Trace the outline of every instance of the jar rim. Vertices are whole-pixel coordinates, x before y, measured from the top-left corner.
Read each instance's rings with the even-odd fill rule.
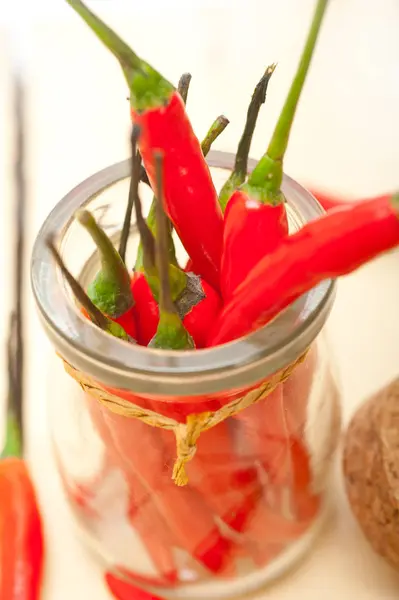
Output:
[[[335,280],[326,280],[302,296],[291,308],[290,329],[285,326],[283,313],[271,323],[245,337],[214,348],[180,352],[153,349],[127,344],[99,330],[74,310],[63,291],[59,271],[46,245],[46,239],[51,234],[63,239],[77,209],[84,206],[104,191],[130,175],[130,159],[116,163],[96,173],[81,183],[65,196],[48,215],[35,240],[31,262],[31,284],[41,320],[48,336],[61,356],[76,368],[88,374],[107,386],[130,390],[136,393],[163,396],[204,396],[253,385],[294,361],[311,343],[321,330],[332,307],[335,291]],[[310,193],[288,176],[284,174],[283,189],[289,204],[294,204],[304,223],[324,214],[324,210]],[[207,160],[210,167],[232,170],[234,163],[234,154],[211,150]],[[249,160],[249,172],[256,165],[256,161]],[[300,308],[295,308],[300,300]]]

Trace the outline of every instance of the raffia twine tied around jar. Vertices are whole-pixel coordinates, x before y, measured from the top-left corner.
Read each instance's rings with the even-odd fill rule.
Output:
[[[107,391],[95,380],[86,374],[76,369],[64,360],[63,361],[66,372],[77,381],[83,390],[111,411],[124,417],[137,419],[151,426],[173,431],[176,439],[176,447],[177,451],[173,471],[172,478],[176,485],[185,486],[188,482],[185,465],[192,460],[196,452],[196,445],[201,433],[217,425],[228,418],[242,411],[248,407],[264,399],[289,378],[295,368],[305,360],[308,349],[302,355],[284,369],[276,373],[257,388],[250,391],[241,397],[232,401],[215,411],[191,414],[187,416],[186,423],[182,423],[153,411],[138,406],[133,403]]]

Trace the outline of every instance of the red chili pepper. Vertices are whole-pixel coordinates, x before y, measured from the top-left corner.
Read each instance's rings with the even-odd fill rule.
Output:
[[[399,193],[393,196],[385,196],[336,209],[316,220],[307,224],[295,234],[286,237],[273,254],[262,259],[236,291],[232,299],[225,307],[215,324],[209,336],[208,345],[211,346],[228,342],[247,334],[270,321],[295,300],[323,280],[348,274],[375,257],[399,244]]]
[[[206,281],[192,274],[188,274],[175,265],[168,263],[167,241],[165,239],[163,260],[167,261],[168,272],[171,297],[177,308],[170,306],[169,311],[178,309],[174,319],[176,329],[177,322],[175,318],[182,319],[184,328],[193,339],[197,347],[203,347],[206,339],[206,331],[214,320],[221,309],[221,301],[218,295]],[[134,196],[134,202],[136,213],[136,222],[140,234],[142,249],[142,262],[151,292],[145,286],[145,281],[136,276],[133,286],[134,291],[137,296],[137,318],[139,322],[140,338],[141,343],[148,340],[147,345],[151,342],[146,334],[153,331],[155,315],[159,314],[155,306],[155,298],[161,302],[160,270],[158,262],[155,258],[155,251],[156,241],[152,232],[143,218],[138,190],[136,185]],[[168,330],[170,334],[170,321],[172,316],[168,315]],[[157,194],[162,196],[162,191]]]
[[[190,73],[184,73],[180,78],[178,85],[178,92],[182,98],[183,101],[186,105],[190,85],[192,77]],[[154,195],[146,221],[149,229],[150,229],[154,236],[156,236],[156,199]],[[169,260],[171,264],[178,266],[178,263],[176,257],[175,246],[172,234],[172,228],[170,223],[169,226],[168,247]],[[143,270],[143,249],[141,241],[140,242],[137,251],[135,266],[135,271]],[[136,171],[132,172],[131,186],[132,188],[133,176],[137,177],[137,181],[142,181],[144,171],[146,180],[150,186],[147,174],[143,165],[141,164],[138,172]],[[125,217],[126,228],[130,233],[130,216],[128,220]],[[139,156],[139,159],[136,163],[141,162],[141,156]],[[138,190],[137,183],[135,189]]]
[[[159,320],[159,308],[144,273],[135,272],[132,277],[132,289],[135,299],[135,313],[137,325],[138,341],[141,345],[147,346],[156,333]],[[204,295],[203,299],[189,310],[182,319],[184,327],[193,339],[196,348],[204,348],[206,343],[207,335],[207,331],[221,310],[222,306],[221,299],[212,288],[204,279],[200,279],[200,286]],[[177,303],[179,306],[179,299]]]
[[[43,549],[42,524],[34,490],[27,467],[24,461],[19,458],[14,457],[3,459],[0,464],[0,599],[5,600],[38,600],[40,595]]]
[[[158,326],[159,318],[159,309],[158,304],[154,297],[144,273],[135,271],[132,276],[131,285],[133,294],[135,298],[135,305],[134,309],[137,326],[137,340],[140,345],[147,346],[155,334]]]
[[[139,145],[145,168],[153,189],[156,182],[155,177],[154,151],[159,150],[165,154],[165,168],[164,187],[165,207],[186,250],[193,259],[199,272],[215,289],[219,288],[219,275],[223,236],[223,219],[216,192],[210,172],[202,153],[200,143],[195,135],[186,113],[183,100],[173,86],[148,64],[140,58],[109,28],[79,0],[66,0],[70,4],[115,56],[120,63],[130,90],[131,113],[134,122],[140,125],[142,132]]]
[[[288,233],[288,222],[284,204],[285,199],[281,189],[283,174],[283,161],[297,106],[311,61],[328,0],[318,0],[312,24],[299,66],[267,151],[250,176],[247,183],[234,193],[228,203],[225,217],[223,250],[221,266],[221,285],[222,295],[225,302],[230,300],[234,292],[255,265],[267,254],[273,251]]]

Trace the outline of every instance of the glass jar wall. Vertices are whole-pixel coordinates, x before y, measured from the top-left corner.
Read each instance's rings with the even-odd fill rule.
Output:
[[[109,572],[171,598],[228,598],[256,589],[281,574],[311,547],[327,512],[329,467],[339,438],[340,412],[337,387],[332,373],[325,326],[334,295],[334,283],[327,281],[308,293],[268,326],[246,338],[221,347],[204,350],[173,353],[132,346],[104,334],[83,319],[44,245],[49,231],[60,235],[62,256],[71,270],[86,285],[98,268],[92,244],[72,218],[76,209],[84,205],[92,211],[110,235],[117,239],[127,197],[129,164],[127,160],[94,176],[73,190],[55,209],[40,231],[34,250],[32,266],[33,287],[44,326],[58,353],[51,368],[49,391],[52,434],[59,472],[81,533]],[[180,445],[193,414],[198,420],[217,411],[224,416],[217,425],[201,433],[195,448],[184,448],[190,459],[186,465],[188,484],[178,487],[172,477],[177,454],[176,437]],[[304,189],[288,178],[284,179],[291,230],[320,214],[321,208]],[[216,186],[222,185],[233,156],[211,152],[210,162]],[[128,258],[133,266],[137,240],[133,225]],[[249,406],[236,412],[230,408],[242,400]],[[146,203],[151,195],[143,188]],[[138,408],[134,417],[128,407]]]

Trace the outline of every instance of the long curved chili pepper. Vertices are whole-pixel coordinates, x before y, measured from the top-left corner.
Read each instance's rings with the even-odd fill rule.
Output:
[[[285,199],[281,189],[283,174],[283,161],[297,106],[307,74],[327,5],[329,0],[318,0],[312,23],[299,66],[267,151],[257,165],[245,184],[234,193],[228,203],[225,214],[223,251],[221,269],[221,286],[223,299],[226,303],[232,296],[235,290],[245,278],[253,267],[267,254],[273,251],[288,232],[288,220],[284,204]]]
[[[399,193],[392,196],[385,196],[335,209],[316,220],[307,224],[295,234],[286,237],[274,253],[262,259],[236,291],[232,299],[225,307],[216,322],[210,334],[208,342],[210,346],[225,343],[238,338],[269,322],[300,296],[325,279],[334,278],[350,273],[375,257],[399,245]]]
[[[215,119],[201,143],[201,147],[204,157],[206,157],[210,150],[214,142],[221,134],[225,129],[229,123],[229,120],[223,115],[221,115]],[[154,235],[156,235],[155,226],[155,215],[156,203],[154,199],[147,217],[147,224]],[[135,270],[143,270],[143,251],[142,244],[139,244],[135,266]],[[169,250],[170,262],[177,266],[175,261],[174,244]],[[198,272],[192,260],[190,258],[190,268],[184,270],[189,271]]]
[[[100,254],[101,269],[89,285],[87,291],[88,296],[101,312],[120,325],[133,340],[137,338],[136,326],[133,309],[134,301],[130,284],[130,275],[118,252],[104,231],[97,223],[91,213],[86,210],[79,210],[75,216],[78,221],[91,236]]]
[[[266,102],[266,95],[269,81],[277,65],[271,64],[267,69],[255,88],[248,108],[246,122],[244,128],[237,150],[234,168],[232,172],[219,193],[219,202],[224,213],[227,204],[232,194],[239,186],[245,182],[248,170],[248,163],[250,148],[258,117],[261,107]]]
[[[165,160],[164,193],[165,208],[189,256],[193,258],[199,273],[217,290],[219,289],[219,276],[223,237],[223,219],[216,192],[209,169],[201,151],[200,143],[195,135],[186,113],[183,100],[171,84],[146,62],[140,58],[109,28],[79,0],[67,0],[70,5],[82,18],[103,42],[119,61],[130,90],[131,113],[134,122],[140,124],[141,132],[139,146],[145,168],[153,188],[156,182],[154,151],[159,150],[164,152]]]
[[[133,341],[120,324],[112,320],[101,312],[88,296],[80,284],[72,275],[65,265],[57,249],[53,237],[47,238],[47,245],[54,259],[70,287],[76,299],[81,305],[84,310],[82,311],[94,324],[105,332],[118,338],[128,341]]]
[[[177,90],[186,105],[189,88],[192,77],[190,73],[184,73],[180,78]],[[154,197],[152,201],[147,219],[147,224],[152,233],[156,236],[156,198]],[[170,263],[178,266],[176,258],[175,247],[171,230],[170,230],[168,235],[169,257]],[[143,270],[143,249],[141,241],[140,241],[137,252],[135,266],[135,270]]]

